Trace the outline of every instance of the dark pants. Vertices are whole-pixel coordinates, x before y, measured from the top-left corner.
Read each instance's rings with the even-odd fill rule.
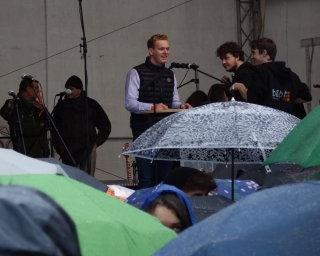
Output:
[[[171,171],[172,169],[173,162],[171,161],[154,161],[151,163],[152,160],[148,159],[140,158],[136,157],[136,160],[138,172],[138,189],[147,188],[151,187],[163,181],[167,174],[167,173]],[[133,137],[133,141],[141,135],[143,133],[140,131],[132,130]]]

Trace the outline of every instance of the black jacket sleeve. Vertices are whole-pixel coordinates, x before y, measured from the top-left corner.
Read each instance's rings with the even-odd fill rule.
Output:
[[[300,85],[298,89],[297,98],[301,98],[303,100],[307,102],[312,100],[312,98],[309,87],[304,83],[300,83]]]
[[[98,146],[102,145],[107,139],[109,136],[111,132],[111,123],[107,115],[99,103],[95,101],[95,126],[98,130],[98,133],[95,141],[97,145]]]

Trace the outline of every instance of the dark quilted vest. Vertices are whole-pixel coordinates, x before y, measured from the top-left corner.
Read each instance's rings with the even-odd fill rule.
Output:
[[[145,63],[133,68],[137,70],[140,80],[140,85],[138,101],[148,103],[162,103],[166,105],[170,108],[172,103],[174,87],[174,73],[170,70],[168,70],[159,77],[155,79],[154,84],[154,94],[153,91],[153,84],[151,81],[158,75],[166,69],[164,65],[160,67],[155,65],[150,62],[149,57],[147,57]],[[137,114],[131,113],[130,123],[130,127],[134,130],[138,130],[143,131],[147,130],[151,125],[150,123],[147,123],[148,117],[142,114]]]

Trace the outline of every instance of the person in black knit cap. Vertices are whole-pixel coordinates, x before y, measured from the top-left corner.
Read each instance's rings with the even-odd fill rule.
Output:
[[[90,175],[94,177],[96,158],[96,148],[102,145],[107,139],[111,131],[111,124],[107,115],[98,102],[88,97],[88,132],[90,144],[89,151],[87,153],[87,130],[85,110],[86,102],[86,91],[83,91],[83,85],[81,79],[76,76],[71,76],[67,81],[65,85],[65,89],[70,89],[72,93],[57,104],[53,111],[54,115],[54,122],[63,139],[76,163],[76,167],[88,173],[87,166],[87,161],[90,160]],[[54,146],[56,151],[60,156],[63,163],[70,165],[74,165],[61,140],[56,135]],[[89,160],[87,157],[89,154]]]

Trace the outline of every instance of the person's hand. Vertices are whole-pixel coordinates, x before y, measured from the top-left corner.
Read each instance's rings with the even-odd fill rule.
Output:
[[[244,84],[240,83],[235,83],[230,87],[229,91],[236,90],[240,92],[242,98],[246,101],[247,101],[247,93],[248,89],[246,88]]]
[[[193,107],[188,103],[184,103],[180,105],[180,109],[189,109]]]
[[[231,83],[230,79],[226,76],[223,76],[221,80],[223,83]]]
[[[156,107],[155,106],[156,110],[168,110],[168,106],[166,106],[166,105],[162,103],[159,103],[155,105]]]
[[[40,92],[42,92],[40,89],[37,94],[37,99],[33,101],[32,102],[33,105],[40,110],[44,109],[43,108],[43,100]]]
[[[40,110],[44,109],[43,108],[43,106],[42,102],[40,102],[37,100],[33,101],[32,100],[32,104],[37,108]]]
[[[244,84],[240,83],[234,83],[229,89],[229,91],[234,90],[238,90],[238,91],[245,87]]]

